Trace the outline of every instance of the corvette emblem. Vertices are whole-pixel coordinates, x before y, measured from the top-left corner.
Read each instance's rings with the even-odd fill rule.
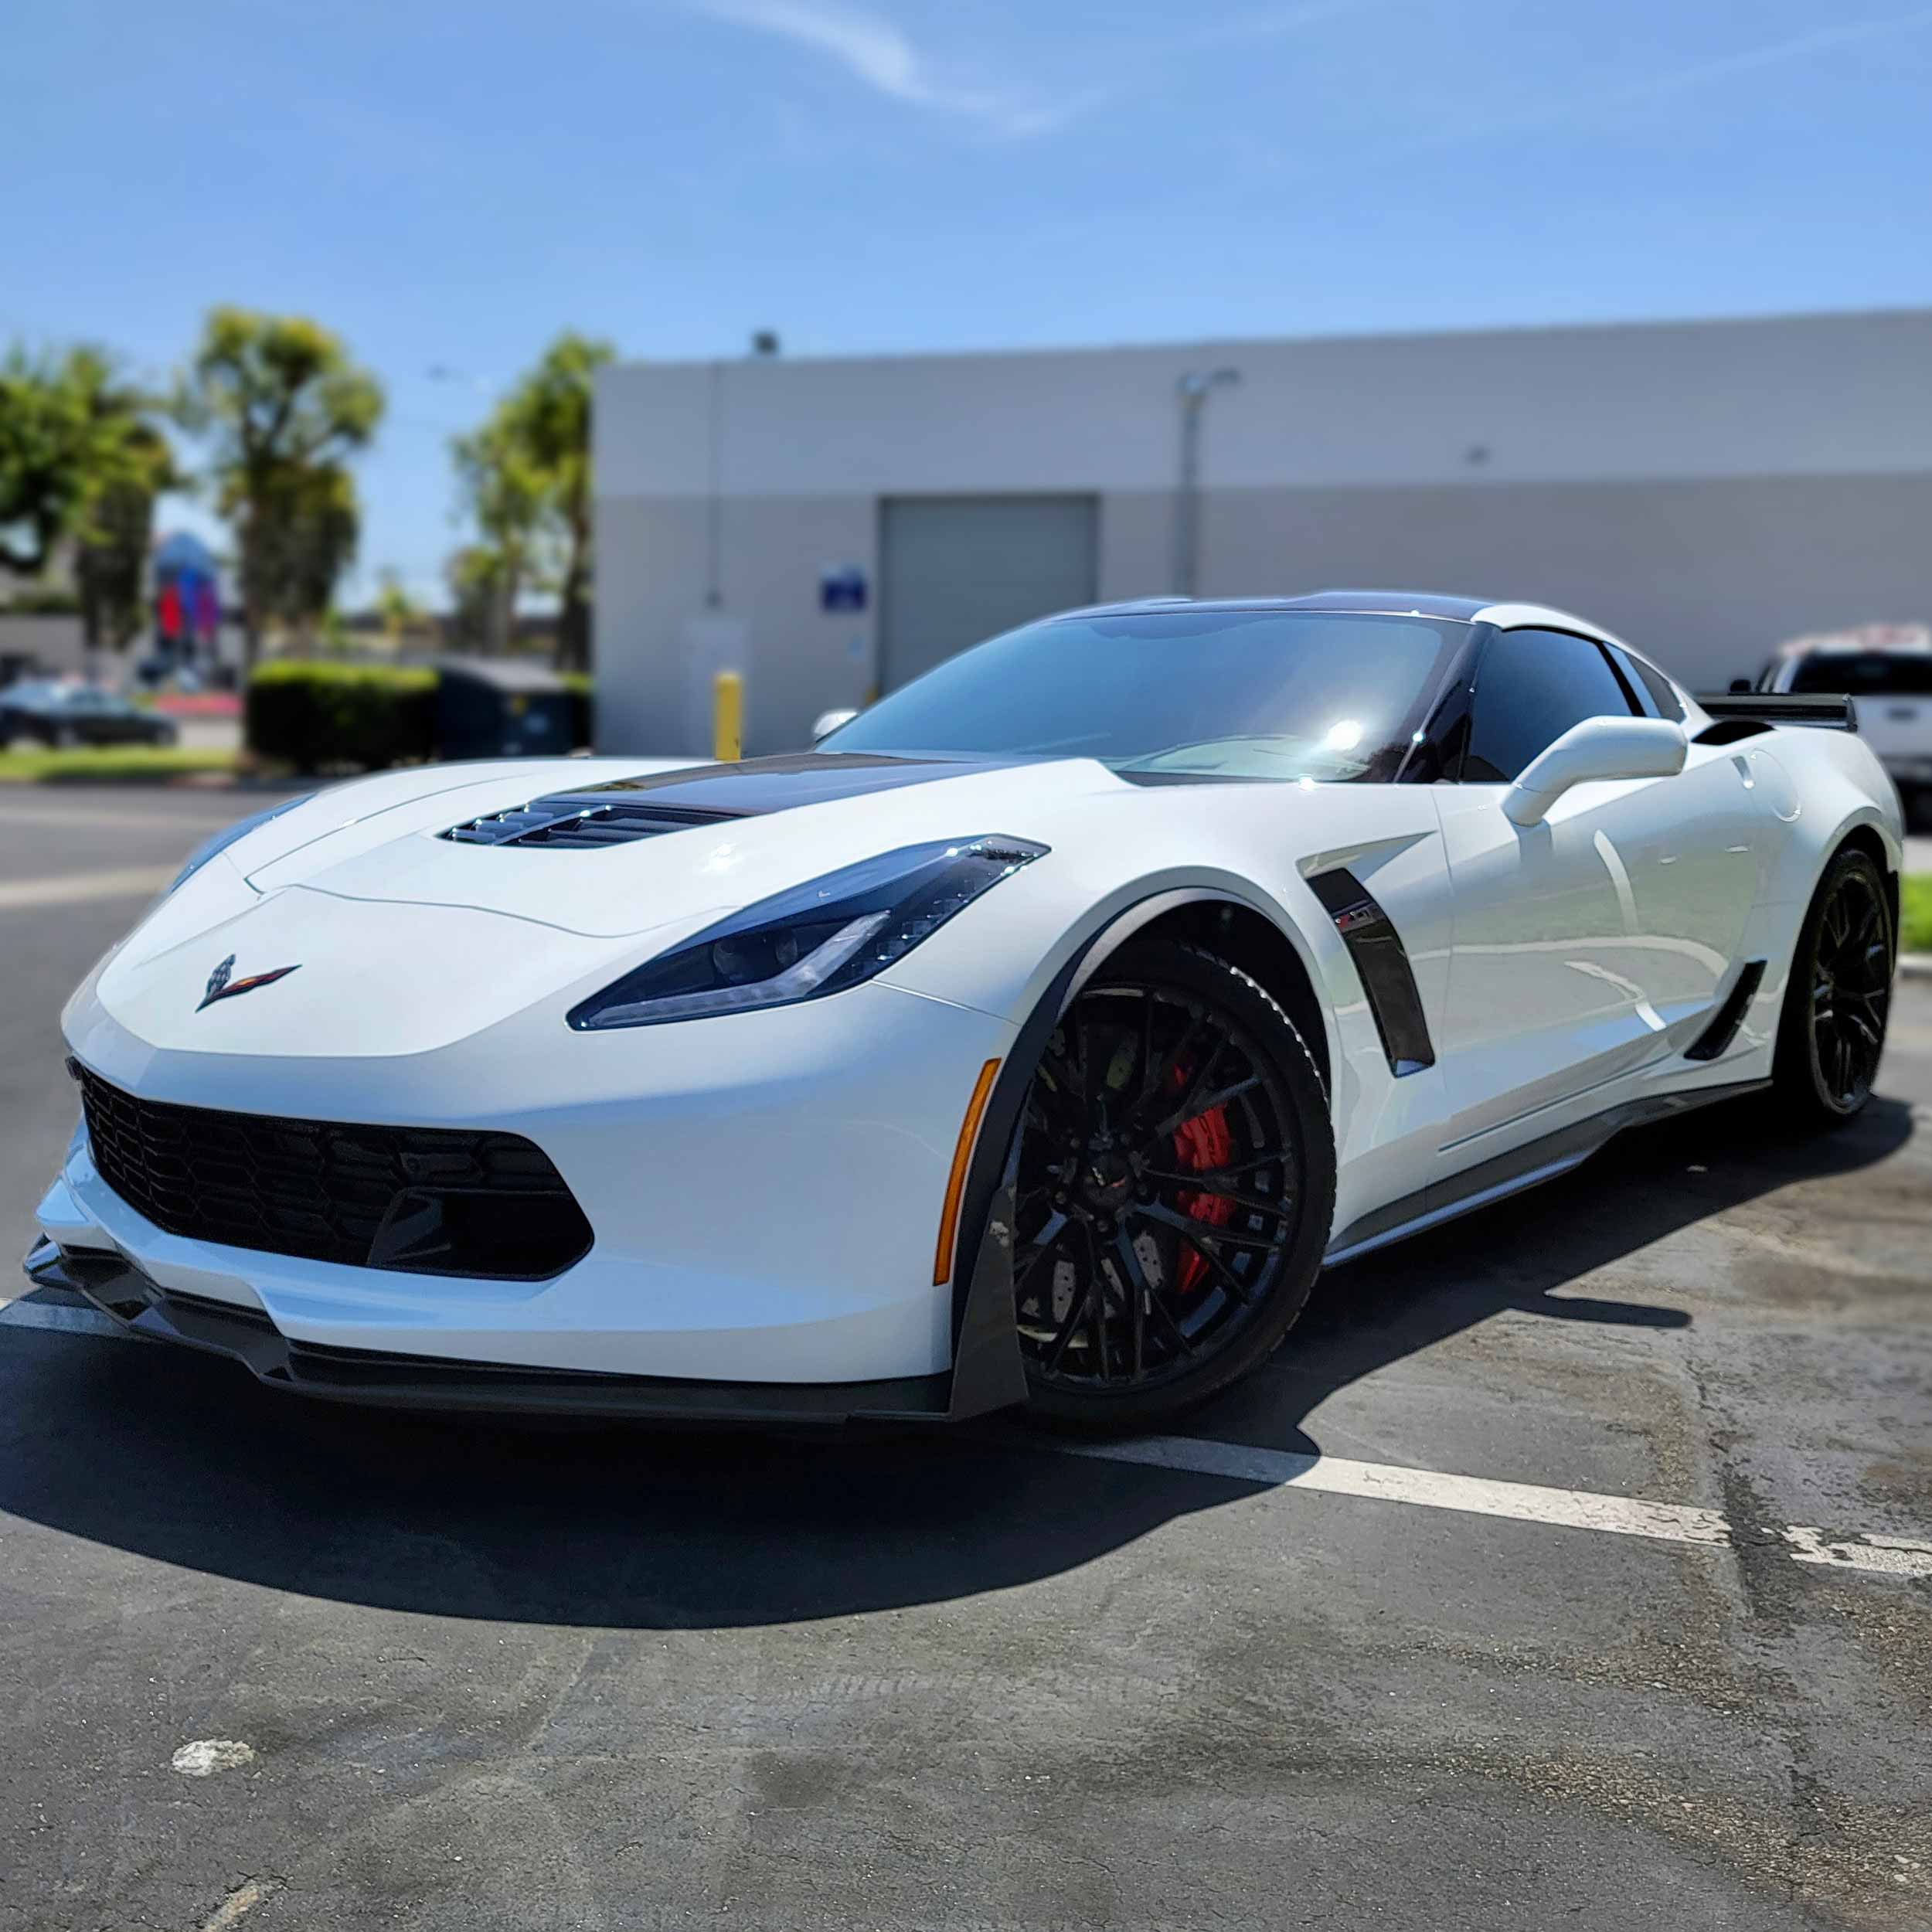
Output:
[[[196,1010],[199,1012],[221,1000],[230,998],[276,982],[298,969],[298,965],[284,966],[236,980],[230,978],[236,957],[232,953],[216,966],[207,979],[204,995]]]

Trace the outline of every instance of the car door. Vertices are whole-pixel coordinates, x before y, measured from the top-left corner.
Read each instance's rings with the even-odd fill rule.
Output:
[[[1555,739],[1587,716],[1654,714],[1624,670],[1596,640],[1568,632],[1525,628],[1497,631],[1478,659],[1458,781],[1440,789],[1445,848],[1455,893],[1455,923],[1442,1059],[1450,1114],[1449,1147],[1468,1146],[1472,1160],[1503,1148],[1473,1144],[1518,1121],[1527,1124],[1510,1145],[1539,1131],[1535,1116],[1597,1090],[1689,1044],[1727,972],[1753,900],[1748,794],[1736,767],[1704,747],[1679,777],[1581,784],[1561,795],[1542,823],[1519,828],[1501,809],[1509,783]]]

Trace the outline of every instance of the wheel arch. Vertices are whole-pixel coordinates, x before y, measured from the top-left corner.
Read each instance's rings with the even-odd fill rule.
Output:
[[[1877,826],[1869,821],[1856,823],[1842,832],[1832,848],[1825,862],[1826,868],[1842,852],[1858,850],[1870,858],[1879,870],[1883,883],[1896,947],[1900,930],[1901,882],[1899,870],[1893,866],[1888,847]]]
[[[1204,885],[1158,890],[1119,909],[1073,948],[1026,1017],[993,1085],[971,1156],[960,1207],[951,1293],[955,1415],[975,1414],[1019,1398],[1012,1391],[1019,1359],[1011,1306],[1011,1209],[998,1211],[1022,1107],[1036,1062],[1061,1013],[1104,962],[1131,940],[1155,935],[1200,945],[1252,977],[1288,1014],[1315,1060],[1325,1094],[1333,1107],[1332,1020],[1301,941],[1282,923],[1227,890]]]
[[[1129,908],[1102,931],[1084,957],[1073,991],[1121,946],[1132,940],[1157,937],[1193,944],[1219,957],[1253,978],[1285,1011],[1316,1061],[1325,1094],[1333,1096],[1333,1048],[1329,1012],[1318,995],[1312,970],[1287,930],[1251,904],[1226,894],[1205,888],[1160,894]]]

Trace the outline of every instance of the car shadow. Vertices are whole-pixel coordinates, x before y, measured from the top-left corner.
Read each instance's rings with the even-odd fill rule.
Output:
[[[335,1406],[271,1392],[228,1362],[177,1350],[13,1330],[0,1366],[0,1508],[27,1522],[187,1569],[345,1603],[463,1617],[635,1628],[728,1627],[810,1619],[950,1599],[1059,1573],[1246,1489],[1217,1478],[1053,1453],[1053,1441],[1007,1421],[931,1434],[869,1430],[808,1434],[502,1424]],[[1793,1182],[1852,1172],[1886,1158],[1911,1136],[1911,1110],[1880,1099],[1849,1129],[1819,1141],[1781,1138],[1740,1107],[1626,1136],[1572,1176],[1325,1277],[1286,1349],[1256,1378],[1186,1421],[1185,1432],[1314,1451],[1305,1419],[1332,1392],[1506,1311],[1536,1310],[1573,1323],[1676,1328],[1690,1319],[1676,1309],[1555,1295],[1565,1284],[1706,1216]]]

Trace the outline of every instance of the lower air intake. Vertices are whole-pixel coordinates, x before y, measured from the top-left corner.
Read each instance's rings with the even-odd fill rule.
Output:
[[[158,1228],[185,1238],[311,1260],[412,1273],[512,1280],[547,1280],[579,1260],[592,1243],[590,1224],[551,1162],[533,1143],[510,1133],[349,1124],[179,1106],[141,1099],[78,1067],[88,1137],[96,1168],[105,1185]]]

